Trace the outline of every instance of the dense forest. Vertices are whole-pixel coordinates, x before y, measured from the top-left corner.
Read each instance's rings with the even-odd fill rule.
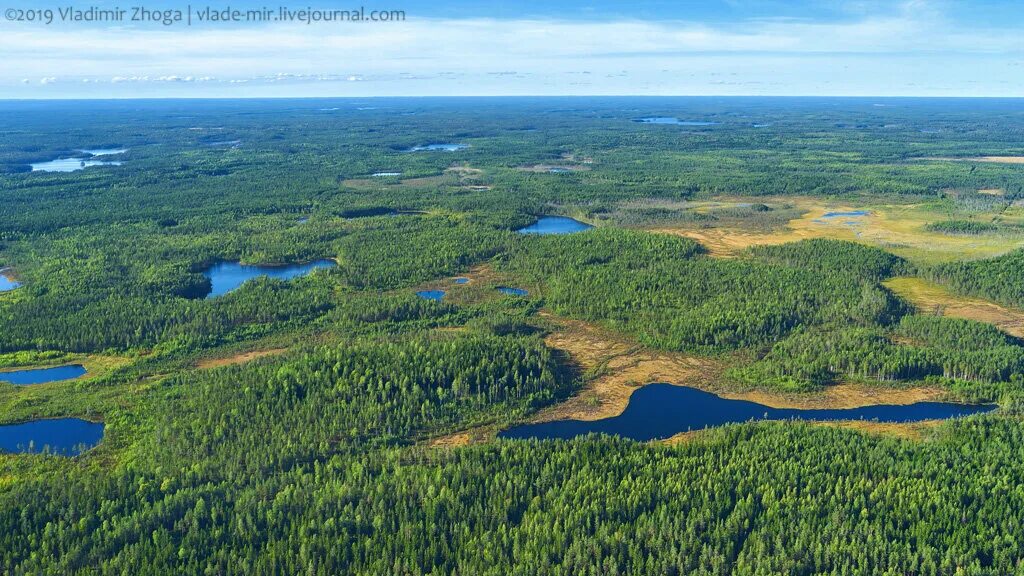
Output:
[[[828,267],[816,254],[841,262],[845,257],[853,259],[861,254],[839,242],[814,243],[809,252],[802,243],[789,247],[794,258],[820,263],[811,267],[781,265],[759,259],[719,259],[699,256],[699,246],[692,240],[610,229],[582,235],[531,239],[510,253],[507,269],[539,282],[545,278],[544,300],[555,312],[601,322],[636,335],[637,339],[660,348],[712,352],[762,344],[783,337],[798,326],[837,323],[885,324],[900,312],[900,303],[874,281],[881,268],[894,265],[871,253],[860,268]],[[787,259],[781,252],[773,252],[764,260]]]
[[[0,453],[0,571],[11,574],[1004,574],[1020,572],[1023,464],[1024,342],[988,323],[934,313],[894,294],[884,282],[898,276],[925,277],[961,294],[1024,308],[1024,266],[1011,208],[1024,194],[1021,165],[966,161],[981,155],[1020,155],[1024,110],[1017,101],[824,99],[630,98],[235,100],[231,101],[0,102],[0,266],[21,285],[0,293],[0,425],[69,417],[104,423],[103,441],[77,457],[32,453]],[[749,422],[704,431],[669,445],[595,435],[569,440],[495,440],[496,431],[532,419],[592,385],[607,366],[588,369],[551,339],[569,321],[585,325],[651,354],[684,355],[723,367],[716,388],[807,400],[840,383],[883,393],[921,386],[960,401],[1000,403],[996,412],[927,426],[913,438],[797,422]],[[1005,242],[1002,256],[935,262],[904,256],[904,245],[871,242],[856,224],[837,223],[845,239],[791,237],[722,254],[702,239],[707,231],[735,231],[740,239],[787,231],[809,200],[841,206],[927,206],[935,218],[915,231],[967,242]],[[256,278],[221,296],[208,298],[213,263],[284,265],[325,260],[334,265],[291,280]],[[26,386],[3,383],[2,371],[82,362],[90,371],[86,378]],[[80,157],[95,148],[123,148],[118,164],[57,173],[32,170],[33,163]],[[595,227],[565,236],[516,233],[548,214],[575,218]],[[636,118],[665,115],[714,122],[699,126],[646,125]],[[453,152],[414,149],[441,142],[467,145]],[[418,297],[420,290],[445,291],[440,301]],[[511,285],[527,291],[512,297],[496,289]]]
[[[982,297],[1013,306],[1024,307],[1024,250],[1017,250],[1002,256],[990,259],[965,262],[957,262],[935,267],[929,271],[931,278],[962,294]]]
[[[189,375],[164,384],[139,429],[145,431],[113,469],[65,466],[45,459],[31,464],[34,473],[5,488],[1,518],[3,564],[9,572],[204,573],[616,574],[903,573],[1012,574],[1024,549],[1014,532],[1024,507],[1017,484],[1024,439],[1017,421],[994,417],[954,424],[926,444],[790,423],[730,426],[690,443],[665,448],[595,437],[571,441],[507,441],[449,451],[400,444],[430,430],[510,415],[542,398],[529,390],[558,388],[534,342],[467,338],[431,345],[418,340],[398,345],[311,350],[278,362]],[[503,361],[504,376],[493,384],[476,385]],[[511,355],[522,359],[510,370]]]

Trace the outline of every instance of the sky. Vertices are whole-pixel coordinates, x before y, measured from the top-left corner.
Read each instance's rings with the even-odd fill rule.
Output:
[[[389,21],[296,22],[298,10],[358,10],[360,0],[302,0],[302,4],[244,1],[189,4],[164,0],[71,2],[7,0],[0,26],[0,98],[309,97],[504,95],[810,95],[833,96],[1024,96],[1024,10],[1018,0],[726,0],[624,1],[366,0],[364,11],[402,11]],[[225,7],[242,12],[266,8],[274,17],[261,21],[211,22],[210,10],[222,15]],[[100,10],[122,15],[102,22],[85,21]],[[283,7],[293,21],[280,21]]]

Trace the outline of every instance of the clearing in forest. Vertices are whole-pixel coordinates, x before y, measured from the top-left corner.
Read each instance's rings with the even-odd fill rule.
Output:
[[[814,238],[828,238],[852,241],[874,246],[911,260],[929,264],[959,260],[994,257],[1024,245],[1024,234],[1010,231],[983,235],[957,235],[925,230],[927,224],[951,219],[949,210],[932,204],[879,204],[857,205],[828,203],[808,198],[787,198],[785,200],[804,211],[800,217],[789,221],[784,228],[770,232],[755,231],[734,227],[660,227],[652,231],[680,235],[694,239],[706,247],[712,256],[734,257],[750,246],[779,244]],[[989,219],[998,217],[1007,220],[1016,220],[1018,210],[1012,208],[1001,213],[988,215]],[[764,200],[778,202],[784,199],[772,198]],[[984,221],[986,214],[976,216]]]
[[[888,280],[884,283],[889,289],[910,302],[922,313],[936,313],[947,316],[972,320],[992,324],[1007,333],[1024,339],[1024,311],[1006,307],[986,300],[956,295],[939,285],[917,277],[902,277]]]
[[[196,367],[202,369],[207,369],[244,363],[259,358],[282,354],[287,351],[287,348],[271,348],[273,349],[257,350],[233,355],[227,357],[203,359],[196,363]]]

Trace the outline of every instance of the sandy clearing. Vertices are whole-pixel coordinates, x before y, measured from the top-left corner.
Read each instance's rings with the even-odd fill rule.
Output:
[[[862,433],[895,437],[913,441],[921,441],[940,424],[942,420],[931,420],[908,423],[889,423],[861,420],[847,420],[849,421],[811,422],[818,426],[829,426],[857,431]],[[699,439],[707,430],[684,432],[663,440],[654,441],[653,443],[667,445],[674,445]]]
[[[246,352],[227,357],[206,359],[201,360],[196,363],[196,367],[202,369],[207,369],[244,363],[259,358],[282,354],[287,351],[287,348],[275,348],[269,349]]]
[[[895,293],[909,301],[923,313],[937,313],[947,316],[972,320],[993,324],[1005,332],[1017,337],[1024,338],[1024,311],[999,305],[990,301],[953,294],[940,285],[915,277],[904,277],[887,280],[884,284]]]

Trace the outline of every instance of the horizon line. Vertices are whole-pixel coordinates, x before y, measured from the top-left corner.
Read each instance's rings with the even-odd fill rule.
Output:
[[[487,98],[491,99],[516,98],[650,98],[761,98],[769,99],[804,98],[839,99],[958,99],[962,100],[985,99],[1024,100],[1024,95],[1010,96],[1004,95],[865,95],[782,94],[774,95],[746,94],[673,94],[669,95],[633,94],[489,94],[425,95],[323,96],[298,95],[294,96],[172,96],[102,97],[10,98],[0,97],[0,102],[48,102],[71,101],[94,101],[101,102],[150,100],[154,101],[167,100],[336,100],[340,99],[355,100],[380,99],[434,99]]]

